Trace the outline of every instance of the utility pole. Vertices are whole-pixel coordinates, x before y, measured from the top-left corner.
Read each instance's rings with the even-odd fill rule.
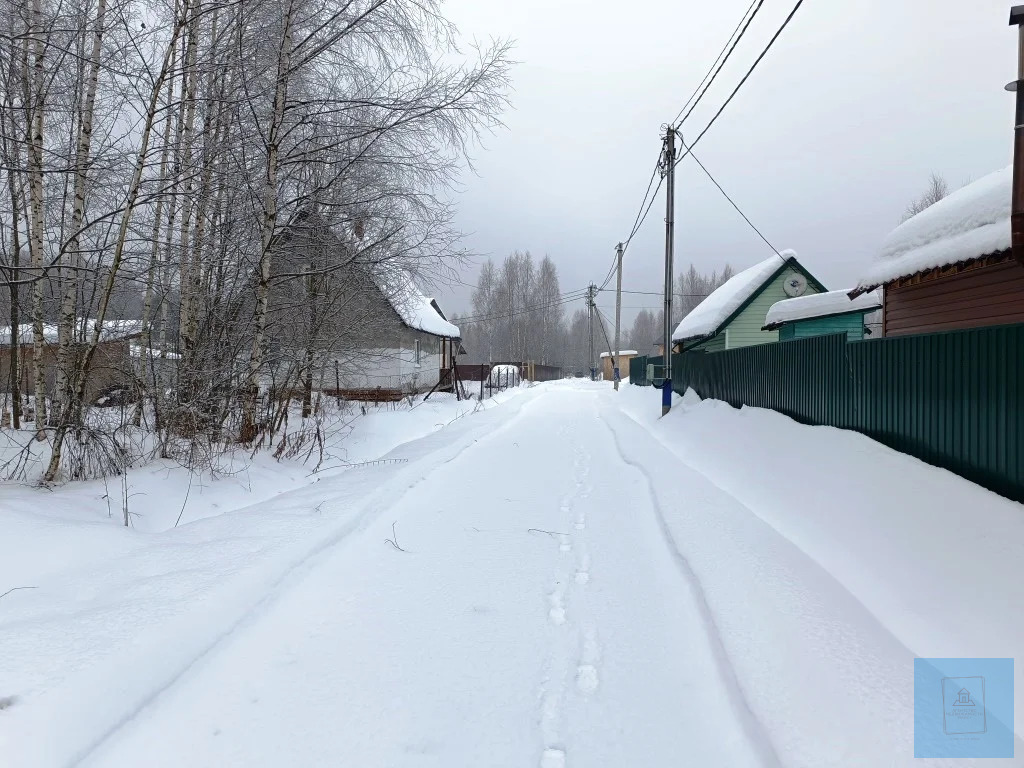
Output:
[[[662,416],[667,415],[671,409],[672,387],[671,351],[672,345],[672,307],[674,275],[673,263],[674,251],[674,191],[676,155],[674,126],[669,125],[665,133],[661,169],[666,182],[666,220],[664,303],[664,349],[663,353],[664,375],[662,390]]]
[[[620,333],[622,277],[623,245],[620,241],[616,247],[617,271],[616,306],[615,323],[615,348],[614,352],[615,356],[613,363],[614,367],[614,390],[618,391],[621,377],[620,362]]]
[[[596,380],[596,368],[594,360],[593,320],[594,312],[594,298],[596,291],[596,285],[590,284],[587,289],[588,319],[590,352],[589,356],[590,372],[592,381]]]

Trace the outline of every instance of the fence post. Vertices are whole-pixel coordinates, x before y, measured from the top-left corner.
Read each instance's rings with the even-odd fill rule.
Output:
[[[336,402],[339,407],[341,403],[340,382],[339,365],[339,361],[335,358],[334,365],[335,369],[336,387]]]

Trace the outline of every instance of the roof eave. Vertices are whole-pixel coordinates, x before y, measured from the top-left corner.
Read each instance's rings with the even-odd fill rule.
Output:
[[[848,292],[847,295],[851,300],[853,300],[882,286],[883,284],[879,283],[863,286],[859,286]]]
[[[415,327],[402,320],[400,320],[404,327],[416,333],[420,333],[438,338],[456,340],[461,342],[462,338],[461,335],[448,335],[435,333],[424,329]]]
[[[941,265],[902,274],[885,281],[858,286],[848,293],[851,299],[876,289],[917,275],[929,273],[950,267],[966,266],[985,259],[997,258],[1009,260],[1014,259],[1011,249],[1007,248],[956,261]]]
[[[788,324],[806,321],[837,317],[855,314],[866,314],[877,310],[881,308],[882,304],[877,304],[866,307],[846,310],[839,312],[833,312],[825,314],[812,315],[804,317],[778,321],[763,326],[761,330],[766,331],[776,330]]]

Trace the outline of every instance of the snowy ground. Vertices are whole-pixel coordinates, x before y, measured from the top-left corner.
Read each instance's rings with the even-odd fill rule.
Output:
[[[194,513],[173,528],[186,476],[164,467],[134,481],[151,492],[154,524],[125,531],[106,518],[94,484],[57,489],[47,509],[34,488],[0,488],[0,590],[29,585],[0,599],[0,702],[0,764],[28,768],[56,766],[541,766],[861,766],[946,765],[913,758],[912,665],[914,656],[1024,656],[1024,587],[1018,575],[1024,548],[1024,508],[852,433],[800,426],[777,414],[685,399],[662,421],[654,390],[575,381],[515,390],[476,414],[439,401],[429,409],[377,414],[356,425],[346,461],[390,460],[310,476],[299,465],[253,465],[244,484],[235,477],[204,486]],[[977,764],[1023,765],[1020,759]]]

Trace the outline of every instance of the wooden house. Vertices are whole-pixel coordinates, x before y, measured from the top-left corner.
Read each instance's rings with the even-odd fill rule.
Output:
[[[778,341],[778,330],[765,330],[765,318],[772,305],[785,298],[825,292],[825,287],[799,263],[793,251],[784,251],[735,275],[709,295],[680,322],[672,335],[676,351],[719,351]]]
[[[438,385],[452,387],[450,372],[461,349],[459,329],[448,321],[435,300],[424,295],[409,272],[387,254],[361,245],[357,235],[332,224],[313,210],[301,211],[275,240],[272,267],[271,307],[276,309],[270,324],[270,376],[287,380],[288,372],[313,360],[305,387],[342,394],[349,398],[396,399],[403,394],[426,391]]]
[[[338,368],[338,381],[334,382],[334,372],[329,369],[323,379],[331,390],[330,384],[335,383],[345,396],[360,398],[369,390],[381,390],[395,394],[427,391],[439,384],[443,390],[451,387],[450,372],[458,355],[463,352],[459,328],[448,321],[435,299],[424,296],[408,274],[398,269],[378,270],[371,284],[365,286],[368,295],[362,297],[365,302],[376,307],[372,326],[363,337],[360,346],[346,351]]]
[[[899,225],[882,243],[881,253],[850,293],[852,298],[884,286],[882,335],[895,336],[1024,322],[1024,266],[1012,257],[1010,224],[1012,168],[1008,167],[969,184]]]
[[[881,298],[877,290],[849,299],[849,289],[811,294],[779,301],[768,310],[762,330],[779,332],[779,342],[829,334],[846,333],[849,340],[861,340],[872,333],[867,318],[881,308]]]
[[[142,322],[132,320],[108,320],[103,323],[99,343],[90,363],[86,379],[85,400],[89,404],[102,392],[112,387],[135,387],[138,363],[142,352],[137,342],[142,332]],[[11,365],[13,357],[17,355],[18,385],[24,395],[34,395],[35,371],[33,349],[34,334],[30,324],[20,325],[17,335],[12,334],[10,326],[0,328],[0,391],[11,392]],[[42,357],[45,386],[48,393],[52,394],[55,386],[58,352],[58,327],[47,322],[43,328],[44,347]],[[93,333],[94,319],[78,318],[75,323],[73,348],[76,355],[83,354],[87,344],[84,340]]]

